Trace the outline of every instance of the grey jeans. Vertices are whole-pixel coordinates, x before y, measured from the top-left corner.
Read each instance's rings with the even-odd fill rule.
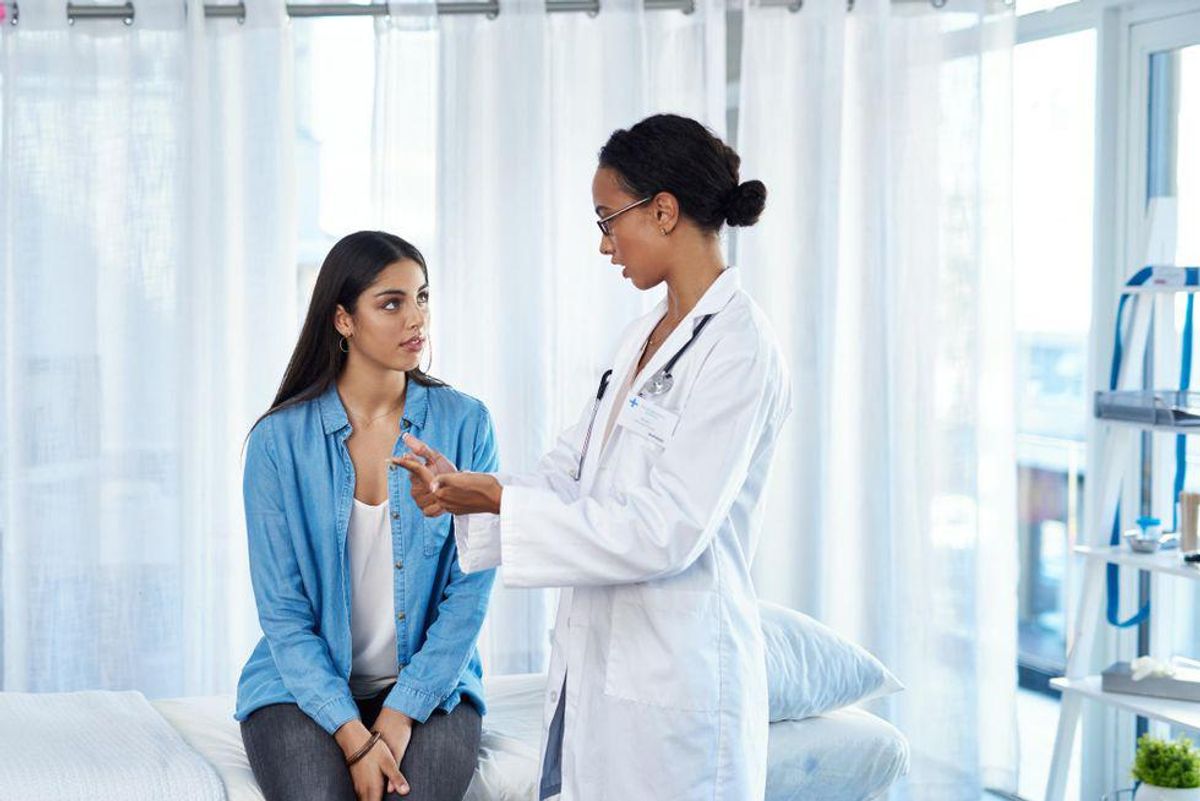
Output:
[[[257,709],[240,726],[247,756],[255,777],[267,801],[357,801],[343,753],[333,737],[294,704],[274,704]],[[461,801],[475,772],[481,735],[481,716],[471,703],[464,700],[450,714],[435,710],[426,723],[414,725],[411,741],[399,767],[412,788],[407,796],[385,793],[383,801]],[[363,723],[370,729],[380,712],[390,686],[375,697],[356,700]]]

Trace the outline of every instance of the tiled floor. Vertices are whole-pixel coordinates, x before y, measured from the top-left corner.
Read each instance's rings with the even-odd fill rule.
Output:
[[[1018,722],[1020,741],[1020,756],[1019,793],[1021,797],[1030,801],[1041,801],[1044,797],[1045,787],[1049,772],[1058,718],[1059,701],[1040,694],[1021,690],[1018,694]],[[1076,737],[1071,773],[1068,778],[1066,798],[1070,800],[1079,799],[1079,758],[1080,738]]]

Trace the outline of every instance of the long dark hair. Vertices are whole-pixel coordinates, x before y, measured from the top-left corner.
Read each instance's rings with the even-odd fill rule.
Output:
[[[426,284],[430,277],[424,257],[414,245],[392,234],[380,231],[359,231],[343,238],[334,245],[325,259],[318,274],[304,324],[274,400],[268,410],[255,424],[276,411],[319,397],[334,383],[345,366],[347,355],[340,347],[341,336],[332,324],[338,304],[353,315],[359,295],[373,283],[385,268],[399,261],[410,260],[420,265]],[[445,386],[443,382],[425,373],[419,367],[406,372],[409,379],[425,386]]]
[[[764,209],[767,193],[765,185],[759,180],[740,182],[740,156],[697,120],[671,114],[659,114],[642,120],[628,129],[615,131],[599,153],[599,165],[614,169],[627,192],[637,196],[652,195],[659,192],[670,192],[678,200],[682,213],[694,221],[702,230],[717,232],[726,223],[733,226],[747,226],[755,224]]]

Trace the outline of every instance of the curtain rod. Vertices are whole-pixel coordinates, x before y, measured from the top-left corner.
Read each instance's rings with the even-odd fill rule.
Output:
[[[287,3],[286,12],[290,18],[373,16],[389,16],[389,4],[376,2],[363,4],[340,2],[336,3]],[[121,5],[86,5],[69,3],[65,6],[68,22],[73,25],[77,20],[120,19],[127,25],[133,25],[136,9],[131,1]],[[443,0],[436,3],[438,16],[482,14],[493,20],[500,14],[500,0]],[[594,16],[601,12],[601,0],[546,0],[546,12],[551,13],[582,12]],[[233,4],[205,4],[205,18],[231,18],[244,22],[246,10],[244,2]],[[643,0],[646,11],[664,11],[677,10],[689,15],[695,11],[695,0]],[[765,7],[785,7],[793,13],[803,9],[804,0],[756,0],[756,4]],[[891,0],[897,4],[928,3],[935,8],[943,8],[949,0]],[[10,24],[17,25],[19,20],[19,2],[8,3]],[[846,0],[848,12],[854,10],[855,0]],[[7,5],[0,1],[0,10]],[[5,18],[0,12],[0,20]]]
[[[362,3],[338,2],[334,3],[287,3],[286,14],[292,18],[389,16],[388,3]],[[66,15],[70,24],[83,20],[122,19],[126,25],[133,25],[136,11],[132,1],[120,5],[66,4]],[[500,13],[500,0],[440,0],[436,5],[438,16],[482,14],[495,19]],[[546,11],[550,13],[571,12],[583,12],[595,15],[601,11],[601,0],[546,0]],[[205,18],[230,18],[242,23],[245,19],[246,9],[244,1],[234,4],[205,4]],[[643,0],[646,11],[677,10],[689,15],[695,11],[695,0]],[[17,25],[19,21],[19,2],[0,3],[0,9],[7,5],[10,24]],[[769,0],[776,4],[784,4],[776,0]],[[5,16],[0,12],[0,21]]]

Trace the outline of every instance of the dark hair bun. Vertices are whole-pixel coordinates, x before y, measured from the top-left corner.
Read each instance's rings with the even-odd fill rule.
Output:
[[[675,196],[683,214],[706,232],[717,232],[727,223],[737,226],[753,225],[763,211],[766,195],[765,186],[757,180],[739,184],[740,156],[697,120],[670,114],[659,114],[644,119],[627,130],[615,131],[601,150],[599,156],[600,167],[613,169],[622,187],[633,197],[643,197],[665,191]]]
[[[767,193],[766,187],[761,181],[751,180],[740,184],[731,191],[726,202],[726,220],[730,226],[750,226],[755,224],[764,210]]]

